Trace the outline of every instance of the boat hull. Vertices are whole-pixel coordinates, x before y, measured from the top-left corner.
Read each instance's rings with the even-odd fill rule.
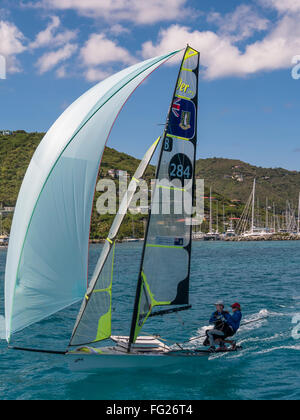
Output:
[[[139,369],[160,368],[178,364],[179,361],[177,357],[173,357],[162,355],[90,355],[78,355],[68,354],[67,356],[69,368],[73,371],[90,372],[118,369]]]
[[[173,366],[181,366],[197,364],[200,358],[213,356],[208,350],[199,350],[195,351],[183,350],[181,351],[173,351],[163,354],[82,354],[70,353],[66,355],[69,367],[72,371],[83,372],[94,372],[106,370],[123,369],[154,369]],[[215,353],[229,353],[238,351],[239,347],[237,350],[228,350]]]

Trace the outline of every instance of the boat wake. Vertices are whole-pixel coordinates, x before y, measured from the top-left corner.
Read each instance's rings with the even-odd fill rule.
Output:
[[[262,350],[256,353],[257,354],[265,354],[280,350],[293,350],[300,351],[300,345],[295,345],[293,346],[280,346],[267,349]]]

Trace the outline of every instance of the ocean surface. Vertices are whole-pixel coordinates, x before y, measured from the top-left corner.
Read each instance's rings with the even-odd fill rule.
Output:
[[[295,400],[300,398],[300,341],[296,334],[297,324],[292,323],[300,312],[300,242],[252,242],[232,243],[194,242],[191,281],[191,296],[192,310],[147,321],[145,332],[159,334],[172,342],[180,342],[202,334],[214,309],[212,303],[221,298],[229,305],[237,301],[243,305],[244,322],[255,321],[241,328],[236,338],[243,347],[242,352],[194,359],[194,364],[161,369],[113,371],[93,374],[71,372],[65,362],[65,357],[20,352],[7,349],[5,341],[0,343],[0,400],[27,399],[101,400],[105,399],[172,400],[233,400],[266,399]],[[142,245],[138,244],[121,244],[117,246],[113,306],[113,332],[128,335]],[[65,350],[74,324],[78,309],[76,305],[39,324],[24,331],[16,336],[13,344],[59,350]],[[6,251],[0,249],[0,314],[3,314],[3,291]],[[91,274],[102,246],[92,246],[90,254],[90,274]],[[193,345],[200,345],[202,340],[195,340]]]

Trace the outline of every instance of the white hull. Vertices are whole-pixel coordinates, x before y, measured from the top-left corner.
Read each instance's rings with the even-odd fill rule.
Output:
[[[171,366],[182,366],[187,360],[189,363],[193,360],[199,359],[199,356],[209,356],[206,352],[180,351],[173,351],[166,345],[156,338],[148,336],[137,338],[137,344],[133,346],[131,353],[127,353],[128,341],[128,337],[120,336],[113,336],[112,339],[118,344],[113,347],[105,347],[101,348],[85,347],[79,348],[73,352],[67,353],[66,355],[70,369],[74,371],[81,371],[92,372],[115,369],[149,369],[166,367]]]
[[[120,355],[84,355],[68,354],[67,356],[69,368],[73,371],[84,372],[92,372],[116,369],[147,369],[158,368],[176,365],[182,362],[182,357],[174,357],[163,355],[138,355],[132,354],[128,355],[124,354]]]

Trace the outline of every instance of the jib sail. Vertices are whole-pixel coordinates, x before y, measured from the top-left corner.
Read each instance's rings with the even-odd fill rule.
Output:
[[[118,213],[115,218],[103,249],[87,292],[77,319],[71,341],[69,346],[77,346],[94,343],[108,339],[111,335],[112,309],[112,295],[113,275],[115,244],[115,240],[124,219],[126,215],[130,204],[138,186],[139,180],[143,176],[156,149],[160,139],[160,137],[146,153],[129,185],[128,190],[121,203]]]

